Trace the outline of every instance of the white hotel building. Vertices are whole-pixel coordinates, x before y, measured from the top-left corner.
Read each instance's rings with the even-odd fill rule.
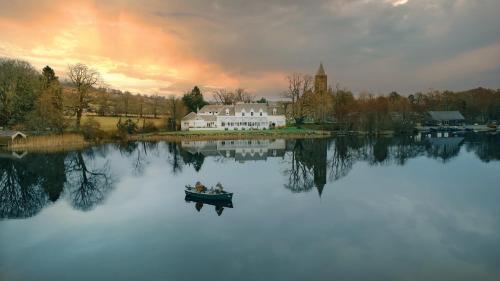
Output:
[[[206,105],[196,113],[192,112],[185,116],[181,122],[181,130],[188,130],[260,130],[278,127],[282,127],[286,125],[286,119],[283,111],[280,106],[276,104],[254,103],[238,103],[233,105]]]

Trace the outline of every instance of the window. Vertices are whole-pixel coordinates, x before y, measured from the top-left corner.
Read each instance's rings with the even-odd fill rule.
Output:
[[[225,122],[222,122],[221,125],[223,127],[225,127]]]
[[[245,116],[245,112],[240,113],[243,115],[241,116]]]
[[[254,116],[254,112],[252,110],[251,115],[252,116]]]
[[[261,110],[260,112],[260,116],[263,116],[263,114]]]
[[[273,115],[276,115],[277,111],[277,109],[275,108],[273,108]]]

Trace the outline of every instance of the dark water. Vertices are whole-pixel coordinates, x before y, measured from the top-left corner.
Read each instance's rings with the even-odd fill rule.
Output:
[[[54,154],[0,154],[0,280],[500,280],[500,135],[463,135],[465,136],[363,139],[347,138],[313,140],[235,141],[191,143],[131,143],[123,145],[106,145],[85,150]],[[211,186],[220,181],[234,195],[232,208],[184,201],[184,186],[198,180]]]

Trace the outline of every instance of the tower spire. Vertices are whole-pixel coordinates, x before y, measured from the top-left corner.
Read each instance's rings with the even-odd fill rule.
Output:
[[[316,76],[325,76],[326,74],[324,70],[324,68],[322,62],[320,62],[320,65],[318,70],[316,74]]]

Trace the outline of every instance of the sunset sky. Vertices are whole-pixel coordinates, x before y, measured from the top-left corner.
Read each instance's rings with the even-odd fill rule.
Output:
[[[235,0],[109,1],[36,0],[32,1],[0,0],[0,56],[27,60],[39,69],[50,64],[62,78],[68,64],[81,62],[99,70],[108,85],[115,88],[148,94],[154,93],[179,95],[196,84],[205,89],[243,87],[259,96],[277,98],[286,86],[284,77],[291,72],[314,73],[322,61],[332,84],[338,83],[357,92],[366,91],[385,93],[395,90],[406,95],[431,88],[457,90],[478,87],[500,88],[500,0],[379,0],[261,1]]]

